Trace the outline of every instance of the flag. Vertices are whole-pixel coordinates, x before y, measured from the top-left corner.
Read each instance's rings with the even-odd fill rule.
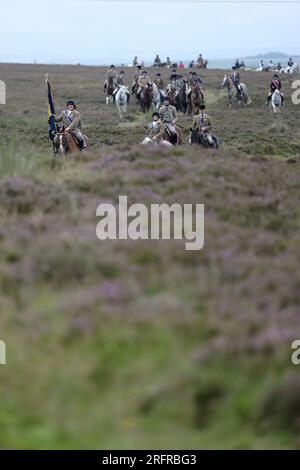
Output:
[[[57,133],[54,118],[55,113],[54,100],[51,85],[47,74],[46,76],[46,80],[48,96],[48,121],[49,137],[53,142],[54,137]]]

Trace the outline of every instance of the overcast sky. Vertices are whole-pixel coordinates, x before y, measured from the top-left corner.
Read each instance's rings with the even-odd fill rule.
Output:
[[[272,51],[279,51],[294,55],[300,55],[300,45],[296,39],[298,35],[300,11],[300,0],[277,2],[241,0],[237,2],[215,2],[168,0],[131,1],[75,0],[11,0],[7,1],[1,0],[0,12],[1,16],[0,37],[0,61],[43,62],[54,62],[94,64],[130,62],[135,54],[146,61],[152,60],[157,52],[164,59],[168,55],[174,60],[188,60],[196,57],[201,51],[208,59],[238,57]]]

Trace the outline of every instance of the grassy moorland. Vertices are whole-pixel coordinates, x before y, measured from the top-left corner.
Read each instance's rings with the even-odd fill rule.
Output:
[[[99,68],[56,66],[22,66],[1,64],[0,77],[7,85],[7,105],[0,108],[0,338],[7,343],[7,366],[0,366],[0,447],[8,448],[300,448],[300,369],[291,364],[291,341],[300,338],[299,305],[300,280],[299,265],[300,206],[299,202],[300,108],[290,103],[292,77],[283,77],[286,105],[281,115],[274,117],[264,105],[270,74],[243,73],[254,103],[249,109],[227,108],[225,94],[219,87],[223,72],[206,70],[203,74],[208,108],[222,144],[221,152],[213,153],[185,146],[167,151],[154,151],[137,145],[143,136],[143,118],[132,103],[127,121],[120,123],[114,107],[106,107],[101,89],[105,70]],[[98,241],[95,235],[97,206],[102,202],[117,202],[119,195],[127,195],[130,202],[204,203],[206,208],[205,249],[199,252],[186,252],[182,241]],[[53,160],[47,137],[45,86],[42,77],[48,71],[56,92],[57,108],[61,108],[69,97],[77,100],[84,119],[85,129],[93,144],[92,154]],[[179,122],[187,129],[191,119],[181,115]]]

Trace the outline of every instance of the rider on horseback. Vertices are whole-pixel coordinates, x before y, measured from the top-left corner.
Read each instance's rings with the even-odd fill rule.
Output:
[[[147,72],[148,71],[143,71],[142,75],[138,77],[138,85],[139,87],[136,95],[138,100],[140,98],[141,94],[143,91],[147,86],[152,84],[151,80]]]
[[[212,143],[212,138],[210,134],[210,130],[211,131],[213,126],[211,117],[206,113],[206,107],[204,104],[200,105],[200,112],[198,115],[194,116],[193,121],[191,127],[191,131],[198,131],[204,134],[209,143]]]
[[[185,82],[183,79],[183,75],[178,75],[178,77],[175,83],[175,87],[176,91],[175,93],[175,97],[177,97],[179,93],[183,90],[185,90],[186,83]]]
[[[164,82],[162,78],[161,77],[161,73],[157,73],[156,75],[156,79],[155,77],[154,82],[157,87],[161,97],[161,99],[163,99],[165,94],[164,89]]]
[[[55,122],[62,122],[66,132],[70,133],[74,139],[78,146],[80,150],[84,150],[86,147],[86,142],[81,130],[81,119],[79,111],[77,111],[75,102],[72,100],[67,101],[67,106],[58,117],[55,117]]]
[[[154,67],[159,67],[161,64],[161,60],[158,54],[157,54],[154,60]]]
[[[200,112],[198,115],[194,116],[191,128],[193,130],[199,130],[202,132],[206,133],[212,130],[212,126],[213,126],[211,117],[206,113],[206,107],[204,104],[200,105]]]
[[[168,58],[167,56],[166,60],[167,68],[171,68],[172,67],[172,63],[169,56]]]
[[[141,75],[142,75],[141,66],[142,65],[137,65],[136,70],[134,74],[134,80],[132,84],[131,89],[132,95],[133,93],[134,95],[138,88],[138,80]]]
[[[232,67],[233,72],[231,76],[231,79],[233,83],[236,88],[237,92],[237,96],[240,97],[241,95],[241,90],[240,83],[241,81],[240,74],[237,70],[237,67],[235,66]]]
[[[202,100],[204,100],[204,95],[202,85],[203,87],[203,83],[201,79],[197,74],[197,72],[193,71],[194,72],[190,72],[187,82],[188,85],[187,100],[190,101],[192,90],[193,87],[197,87],[199,90],[202,96]]]
[[[268,95],[266,104],[267,106],[270,102],[272,95],[275,91],[277,89],[280,91],[282,99],[282,104],[283,106],[284,97],[283,93],[281,91],[281,86],[282,88],[281,81],[279,78],[278,74],[274,74],[270,86],[270,91]]]
[[[116,83],[117,73],[116,75],[115,66],[113,65],[111,65],[106,74],[106,78],[104,86],[104,92],[106,91],[107,87],[107,85],[110,79],[114,80],[113,81],[114,86]]]
[[[160,109],[159,112],[161,119],[161,121],[164,125],[168,133],[172,136],[176,135],[176,126],[175,126],[177,119],[177,111],[175,107],[171,105],[170,104],[170,100],[168,96],[165,96],[163,105]]]
[[[116,78],[116,88],[113,93],[113,94],[114,100],[117,93],[121,86],[126,86],[126,82],[125,73],[122,69],[122,71],[120,71]],[[129,97],[129,93],[127,93],[128,95]]]
[[[199,54],[197,61],[197,64],[199,68],[202,68],[203,67],[203,63],[204,61],[202,55],[203,54]]]
[[[157,140],[156,136],[158,136],[158,134],[163,133],[164,128],[161,121],[160,116],[161,115],[157,112],[154,112],[152,115],[152,121],[148,126],[144,126],[148,129],[148,136],[150,139]],[[162,128],[163,126],[163,130]]]

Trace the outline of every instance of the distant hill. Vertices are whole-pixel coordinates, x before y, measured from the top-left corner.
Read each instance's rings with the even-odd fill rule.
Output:
[[[259,54],[251,56],[247,56],[246,59],[277,59],[282,58],[282,59],[291,57],[287,54],[279,52],[270,52],[263,54]]]

